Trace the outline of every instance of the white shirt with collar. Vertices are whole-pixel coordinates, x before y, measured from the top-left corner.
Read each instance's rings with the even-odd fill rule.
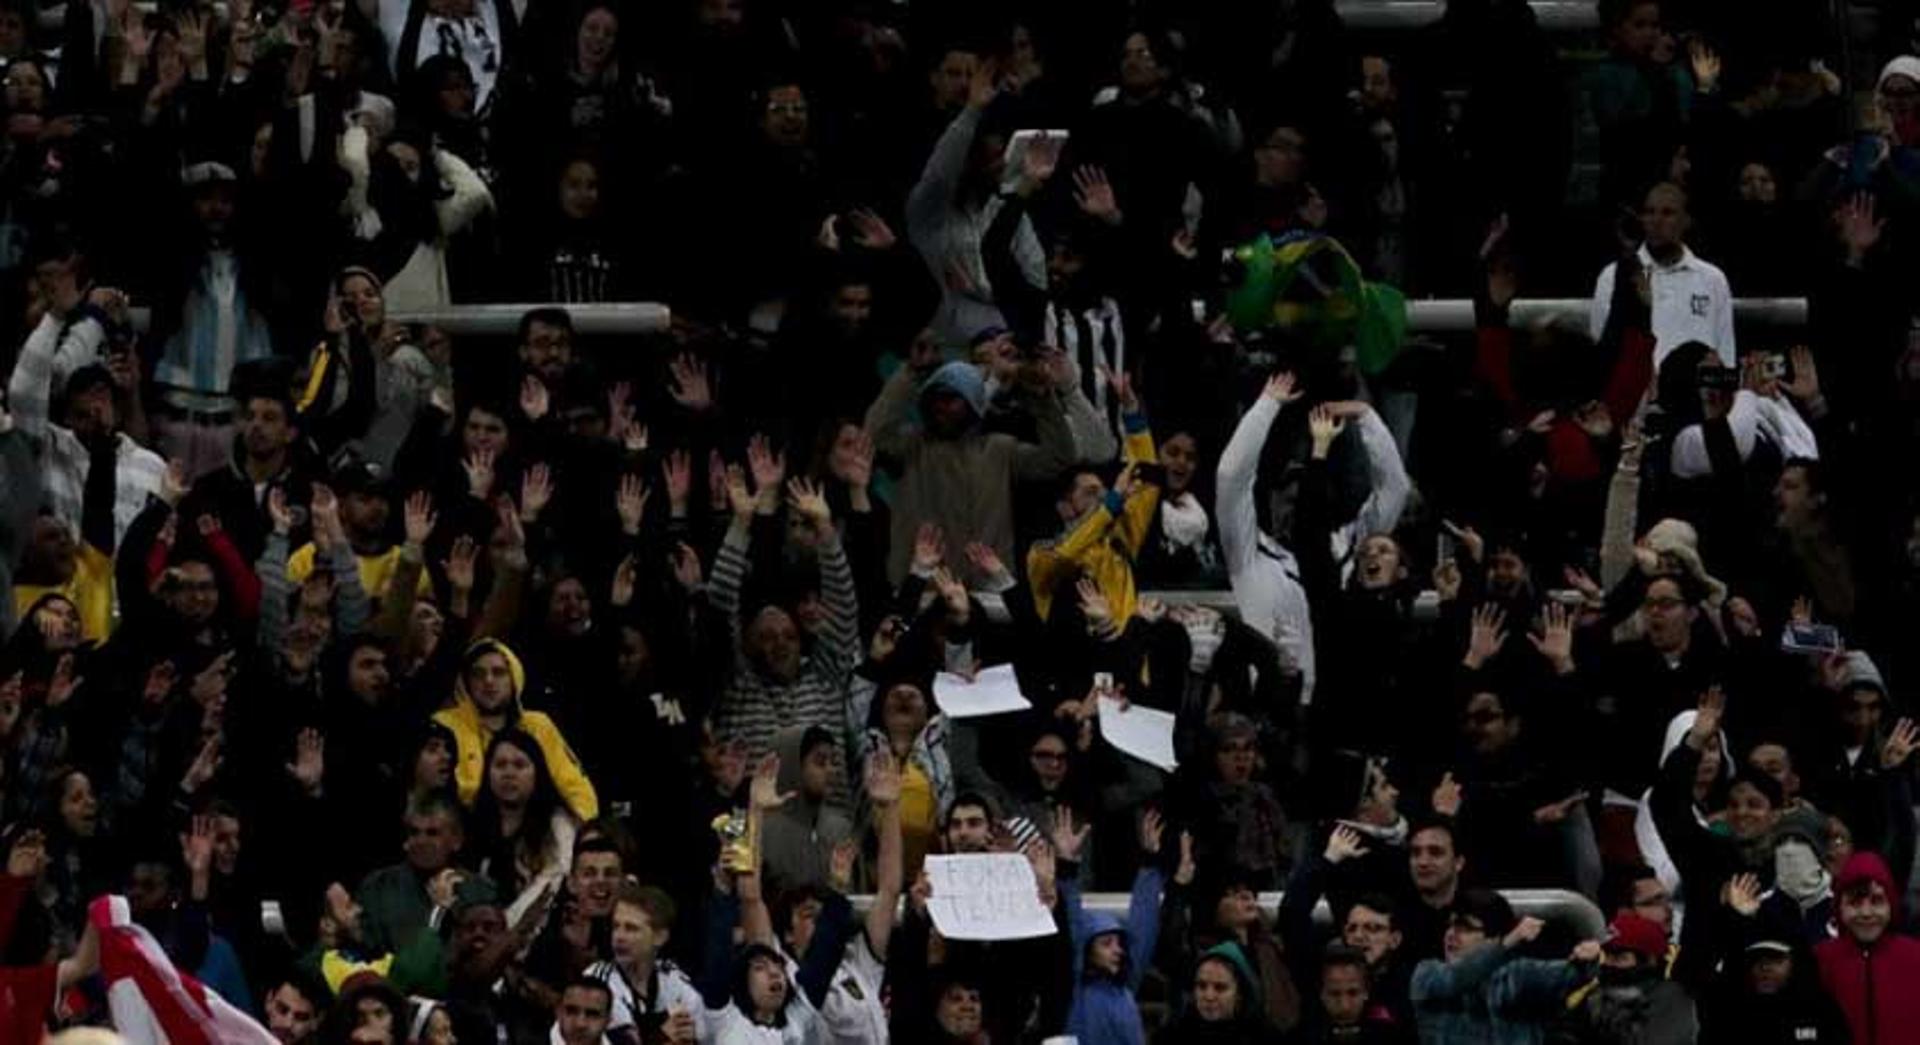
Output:
[[[1654,260],[1644,244],[1636,252],[1641,264],[1649,274],[1652,293],[1652,331],[1656,340],[1654,359],[1656,371],[1673,349],[1687,342],[1698,341],[1711,346],[1729,368],[1737,365],[1731,288],[1723,271],[1682,246],[1680,257],[1670,265],[1661,265]],[[1596,283],[1591,306],[1590,335],[1598,341],[1607,323],[1614,291],[1617,263],[1609,263],[1601,272]]]

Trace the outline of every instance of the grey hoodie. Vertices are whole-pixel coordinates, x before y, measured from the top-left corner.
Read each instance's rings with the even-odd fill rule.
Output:
[[[840,813],[827,806],[825,799],[813,800],[801,793],[801,744],[809,727],[792,727],[776,732],[772,748],[781,760],[778,788],[782,793],[793,792],[796,796],[766,818],[763,827],[763,876],[768,897],[792,889],[828,885],[831,852],[837,843],[853,837],[852,824]]]

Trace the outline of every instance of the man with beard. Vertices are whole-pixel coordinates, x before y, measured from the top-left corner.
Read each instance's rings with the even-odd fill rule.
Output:
[[[402,547],[392,539],[390,525],[392,487],[390,474],[375,461],[353,461],[336,470],[330,483],[338,496],[340,517],[349,547],[358,564],[363,588],[368,598],[377,603],[383,600],[401,561]],[[316,548],[310,543],[296,549],[288,559],[288,579],[295,585],[302,584],[315,568]],[[418,584],[418,595],[431,595],[431,581],[422,570]]]
[[[272,490],[281,490],[297,514],[295,532],[290,539],[304,537],[309,529],[305,508],[311,499],[309,474],[295,450],[300,435],[295,407],[285,387],[274,387],[268,377],[260,375],[242,396],[236,422],[238,430],[226,466],[209,472],[196,480],[181,510],[191,518],[206,513],[216,517],[248,563],[259,559],[272,524],[268,509],[268,496]]]
[[[310,1045],[317,1040],[323,1008],[329,996],[324,984],[304,973],[291,971],[266,993],[263,1006],[269,1031],[280,1045]]]

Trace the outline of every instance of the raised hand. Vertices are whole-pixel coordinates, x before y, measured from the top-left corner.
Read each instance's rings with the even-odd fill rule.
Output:
[[[530,421],[541,421],[551,409],[551,395],[543,381],[533,375],[528,375],[523,378],[519,394],[518,403],[524,416]]]
[[[405,544],[416,549],[423,548],[437,525],[437,516],[434,512],[432,498],[428,491],[420,490],[409,495],[404,505],[404,520]]]
[[[1344,430],[1347,423],[1345,416],[1336,412],[1325,403],[1314,408],[1309,414],[1309,430],[1312,456],[1316,461],[1325,459],[1333,443]]]
[[[289,776],[308,794],[317,795],[321,790],[325,767],[324,755],[325,737],[318,729],[304,727],[297,736],[295,758],[284,767]]]
[[[1573,629],[1571,620],[1565,608],[1556,603],[1548,602],[1542,613],[1540,633],[1528,635],[1529,641],[1559,674],[1568,674],[1572,672],[1575,666],[1572,655]]]
[[[831,530],[833,521],[831,509],[820,487],[805,478],[797,477],[787,482],[787,502],[789,509],[804,518],[816,534],[825,534]]]
[[[1112,611],[1106,596],[1092,579],[1083,577],[1076,585],[1078,601],[1090,634],[1109,637],[1117,633],[1118,628],[1112,617]]]
[[[1727,881],[1723,895],[1724,901],[1727,906],[1743,917],[1754,917],[1760,910],[1762,899],[1762,887],[1758,877],[1750,873],[1743,873],[1734,876]]]
[[[1141,852],[1149,857],[1157,856],[1160,852],[1165,830],[1165,819],[1158,810],[1149,808],[1141,819],[1139,830],[1139,841]]]
[[[623,558],[616,568],[610,587],[609,603],[616,608],[624,608],[630,605],[634,597],[636,586],[636,568],[633,556],[629,555]]]
[[[37,880],[44,871],[48,863],[45,835],[39,829],[30,828],[23,831],[15,841],[8,855],[6,870],[7,876],[18,879]]]
[[[616,507],[623,532],[629,536],[637,536],[640,532],[645,510],[651,491],[643,479],[633,473],[626,473],[621,476],[616,496]]]
[[[491,542],[491,549],[494,555],[505,561],[521,561],[523,565],[526,545],[526,537],[517,512],[510,499],[503,495],[495,499],[494,505],[496,521]]]
[[[717,449],[711,449],[709,453],[707,475],[709,503],[709,508],[716,513],[728,511],[731,505],[728,483],[728,466]]]
[[[1063,805],[1055,813],[1051,839],[1057,860],[1076,861],[1091,831],[1090,825],[1076,827],[1075,819],[1071,808]]]
[[[916,531],[912,561],[912,571],[917,574],[928,574],[944,563],[946,543],[943,530],[937,525],[930,522],[923,522]]]
[[[770,753],[763,757],[753,773],[750,789],[750,800],[755,808],[766,811],[780,808],[797,795],[795,791],[781,792],[777,786],[781,762],[778,755]]]
[[[697,552],[685,542],[677,542],[670,555],[672,571],[676,582],[686,591],[690,593],[698,591],[703,581],[702,563]]]
[[[1082,166],[1074,172],[1075,200],[1081,212],[1096,220],[1112,226],[1119,226],[1123,220],[1116,196],[1103,168],[1096,166]]]
[[[185,772],[180,785],[182,790],[190,794],[196,792],[214,777],[222,763],[221,746],[221,734],[217,732],[207,738]]]
[[[903,784],[901,767],[891,752],[883,749],[874,752],[869,758],[865,773],[864,783],[868,797],[875,806],[884,807],[896,804],[900,801]]]
[[[1781,385],[1788,395],[1803,403],[1819,399],[1821,392],[1819,377],[1815,357],[1807,345],[1796,345],[1791,348],[1789,355],[1792,379]]]
[[[1299,400],[1304,394],[1304,389],[1299,387],[1296,375],[1292,371],[1282,370],[1276,372],[1269,377],[1263,390],[1263,395],[1278,404],[1285,405]]]
[[[273,533],[283,537],[289,535],[294,523],[294,513],[288,502],[284,488],[276,486],[269,489],[267,500],[268,513],[271,521]]]
[[[724,473],[725,485],[728,502],[737,522],[744,524],[755,512],[756,500],[748,488],[745,471],[738,465],[726,465]]]
[[[73,653],[63,653],[58,660],[48,684],[45,698],[48,707],[58,707],[64,704],[84,682],[84,678],[75,676],[75,659]]]
[[[749,466],[755,483],[756,495],[767,496],[769,491],[777,491],[785,477],[786,469],[784,453],[774,450],[766,437],[761,434],[756,434],[750,438],[747,449]]]
[[[1434,812],[1443,816],[1452,817],[1458,816],[1464,797],[1463,790],[1451,772],[1446,772],[1436,786],[1431,797],[1431,805]]]
[[[1703,39],[1696,37],[1689,42],[1689,62],[1698,91],[1702,93],[1710,93],[1716,89],[1722,70],[1722,62],[1720,56]]]
[[[195,675],[190,685],[190,698],[203,707],[212,706],[224,698],[232,672],[231,665],[235,655],[231,651],[222,654]]]
[[[1880,757],[1882,767],[1890,771],[1898,769],[1906,764],[1920,741],[1920,729],[1911,718],[1902,718],[1897,721],[1882,748]]]
[[[950,618],[957,624],[965,623],[970,614],[971,604],[966,586],[959,581],[948,568],[943,565],[935,569],[932,580],[948,612]]]
[[[1726,698],[1721,688],[1716,684],[1708,688],[1699,699],[1695,720],[1686,738],[1686,743],[1697,751],[1703,751],[1717,737],[1725,710]]]
[[[702,412],[712,407],[713,401],[707,365],[692,353],[683,353],[669,362],[670,385],[669,389],[675,401],[682,407],[693,412]]]
[[[1351,859],[1355,859],[1365,856],[1368,850],[1359,832],[1344,824],[1336,824],[1330,835],[1323,855],[1328,864],[1337,865]]]
[[[1483,604],[1475,609],[1471,617],[1470,642],[1463,664],[1470,669],[1477,670],[1501,650],[1507,638],[1505,613],[1498,607],[1491,604]]]
[[[1056,171],[1064,142],[1042,131],[1031,140],[1022,158],[1022,176],[1028,187],[1037,188],[1049,181]]]
[[[662,463],[662,469],[672,515],[678,517],[686,516],[690,497],[692,480],[690,455],[684,450],[674,450],[667,454]]]
[[[183,864],[193,876],[204,878],[209,872],[211,867],[213,844],[213,830],[210,817],[201,815],[192,817],[187,832],[180,835]]]
[[[1602,960],[1604,956],[1604,950],[1602,942],[1598,940],[1584,940],[1577,944],[1569,954],[1569,961],[1578,964],[1594,964]]]
[[[477,499],[486,500],[490,496],[494,485],[497,454],[492,448],[478,450],[469,454],[462,462],[462,468],[467,478],[470,495]]]
[[[1857,264],[1879,243],[1887,219],[1876,217],[1876,199],[1870,192],[1860,192],[1851,197],[1839,211],[1838,230],[1839,237],[1848,254],[1849,260]]]
[[[980,542],[968,542],[964,548],[964,555],[977,576],[984,582],[990,582],[1009,576],[1006,566],[992,547]]]
[[[864,489],[870,485],[874,455],[874,447],[871,437],[862,429],[851,446],[843,450],[837,444],[829,458],[829,468],[834,477],[852,489]]]
[[[476,585],[476,564],[479,552],[478,544],[471,536],[463,534],[456,538],[449,549],[447,558],[442,560],[441,566],[450,588],[457,593],[471,592]]]
[[[549,466],[542,462],[533,465],[523,474],[519,510],[522,522],[530,524],[536,521],[553,496],[554,487]]]
[[[897,242],[897,236],[887,223],[874,211],[864,208],[856,208],[848,216],[853,228],[853,239],[856,245],[868,250],[879,252],[891,249]]]

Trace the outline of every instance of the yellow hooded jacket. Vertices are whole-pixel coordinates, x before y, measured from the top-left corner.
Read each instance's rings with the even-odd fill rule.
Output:
[[[1159,487],[1140,482],[1123,502],[1110,490],[1107,500],[1087,514],[1068,534],[1052,545],[1036,544],[1029,552],[1027,566],[1035,610],[1042,620],[1048,619],[1059,582],[1076,571],[1093,579],[1108,601],[1114,625],[1124,628],[1133,614],[1138,599],[1131,567],[1153,526],[1160,499]],[[1143,415],[1124,415],[1126,434],[1122,459],[1132,463],[1155,463],[1157,456],[1154,441]]]
[[[507,660],[514,687],[514,725],[532,738],[541,749],[558,792],[569,810],[582,822],[593,820],[599,814],[597,795],[580,762],[550,717],[541,712],[524,710],[519,704],[525,685],[525,668],[515,653],[503,643],[488,638],[471,644],[466,653],[460,677],[456,680],[454,702],[434,714],[433,719],[449,729],[457,741],[457,755],[454,772],[460,800],[469,807],[474,802],[484,776],[483,759],[494,732],[486,726],[466,687],[464,668],[483,652],[497,652]]]

